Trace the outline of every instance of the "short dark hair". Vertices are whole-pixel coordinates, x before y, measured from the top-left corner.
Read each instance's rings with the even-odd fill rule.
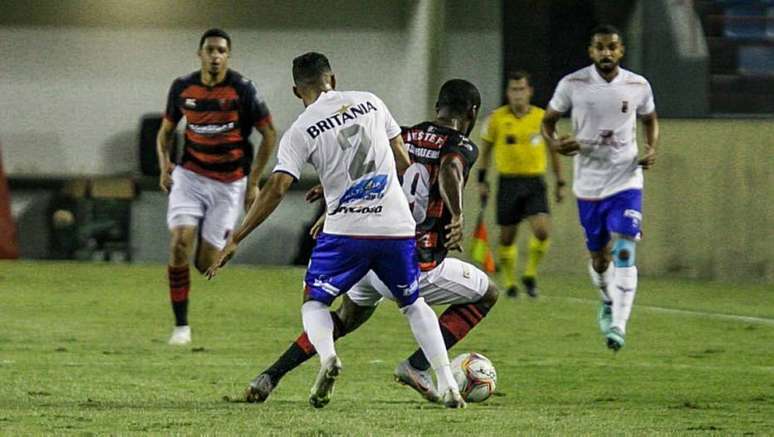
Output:
[[[295,85],[312,85],[319,82],[323,75],[332,72],[330,64],[326,56],[320,53],[314,52],[308,52],[295,58],[293,61],[292,74]]]
[[[230,51],[231,47],[231,39],[229,35],[224,30],[217,28],[212,28],[208,30],[201,36],[199,44],[199,49],[201,49],[206,39],[210,37],[218,37],[223,38],[227,41],[227,45]]]
[[[481,102],[481,98],[480,93],[476,86],[470,82],[462,79],[452,79],[445,82],[442,86],[439,92],[438,99],[436,104],[438,108],[448,108],[453,114],[462,115],[468,112],[474,107],[480,108]]]
[[[506,74],[506,78],[508,82],[512,80],[518,81],[519,80],[525,79],[529,85],[531,82],[531,76],[527,71],[523,70],[511,70]]]
[[[621,37],[623,36],[620,30],[616,27],[610,24],[601,24],[594,27],[591,31],[590,35],[589,40],[593,39],[595,35],[611,35],[615,34]]]

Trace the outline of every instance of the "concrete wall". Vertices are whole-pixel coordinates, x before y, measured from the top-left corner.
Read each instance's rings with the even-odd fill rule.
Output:
[[[163,111],[166,94],[173,78],[199,68],[195,53],[200,35],[209,26],[220,26],[230,32],[234,41],[231,66],[254,80],[265,94],[278,128],[284,130],[303,108],[291,92],[290,62],[294,56],[313,49],[329,55],[341,89],[371,90],[383,98],[400,123],[408,124],[426,118],[432,113],[438,65],[444,55],[438,48],[456,46],[458,41],[464,41],[466,54],[486,52],[486,62],[496,68],[500,48],[490,43],[495,34],[490,22],[483,22],[481,36],[470,27],[458,32],[455,26],[443,26],[446,3],[441,0],[373,2],[347,0],[334,2],[277,0],[248,2],[166,0],[159,2],[104,0],[66,0],[5,3],[0,18],[0,50],[8,55],[0,65],[0,136],[4,149],[6,171],[10,175],[61,175],[112,174],[136,171],[138,127],[141,114]],[[498,2],[483,5],[483,10],[497,23]],[[454,62],[466,68],[453,71],[454,76],[479,71],[467,62]],[[445,37],[455,42],[449,46],[443,43]],[[497,69],[485,74],[496,77]]]

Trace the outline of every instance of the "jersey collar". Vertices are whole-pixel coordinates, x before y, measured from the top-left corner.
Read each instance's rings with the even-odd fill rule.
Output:
[[[602,77],[597,70],[594,64],[593,64],[588,67],[590,69],[590,73],[592,80],[596,83],[603,84],[607,84],[611,85],[621,81],[626,71],[619,65],[619,72],[617,76],[613,78],[613,80],[609,82]]]

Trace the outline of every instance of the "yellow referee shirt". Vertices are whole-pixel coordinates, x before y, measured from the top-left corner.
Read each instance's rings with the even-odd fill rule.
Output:
[[[543,175],[546,171],[547,159],[546,145],[541,135],[541,126],[544,110],[532,105],[526,115],[520,118],[515,116],[508,105],[497,108],[491,113],[485,124],[480,136],[482,140],[491,144],[494,149],[495,166],[499,174],[505,176],[530,176]]]

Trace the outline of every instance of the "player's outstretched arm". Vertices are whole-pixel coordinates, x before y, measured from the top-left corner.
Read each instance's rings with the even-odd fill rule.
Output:
[[[464,225],[462,200],[463,196],[464,177],[463,172],[464,165],[458,155],[447,154],[442,158],[439,175],[439,183],[440,193],[446,206],[452,214],[451,222],[445,227],[447,231],[445,247],[450,250],[462,250],[463,229]]]
[[[256,200],[251,206],[241,224],[232,234],[226,247],[222,250],[218,259],[206,272],[206,276],[210,279],[216,275],[219,268],[229,261],[233,256],[239,243],[245,238],[257,227],[266,220],[281,202],[294,180],[293,176],[283,172],[275,172],[270,177]]]
[[[658,117],[655,111],[648,114],[642,115],[641,119],[645,127],[645,134],[647,143],[645,144],[643,157],[639,160],[638,164],[644,169],[648,169],[654,166],[656,159],[656,146],[659,140],[660,132]]]

